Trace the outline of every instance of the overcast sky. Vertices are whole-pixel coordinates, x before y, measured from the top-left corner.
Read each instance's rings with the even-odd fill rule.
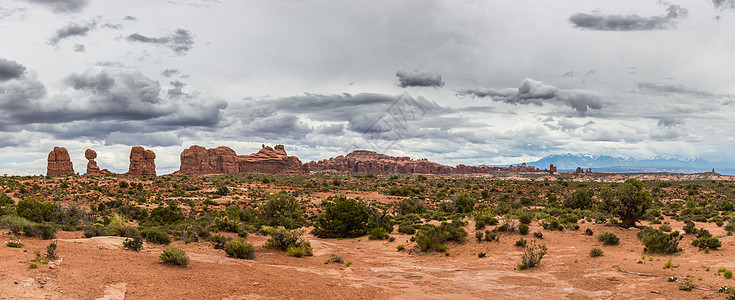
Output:
[[[262,144],[285,144],[287,152],[305,162],[337,156],[359,148],[449,164],[498,165],[532,161],[551,154],[578,153],[637,157],[699,158],[732,164],[735,158],[733,133],[735,129],[735,0],[663,0],[467,1],[175,0],[0,0],[0,174],[45,174],[47,153],[56,145],[68,148],[77,172],[85,172],[84,149],[97,150],[99,167],[125,173],[131,146],[141,145],[156,152],[159,175],[178,170],[180,152],[192,145],[232,147],[239,155],[257,152]]]

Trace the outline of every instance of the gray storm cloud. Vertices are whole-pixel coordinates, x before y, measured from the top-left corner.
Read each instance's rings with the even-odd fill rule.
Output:
[[[182,92],[175,99],[165,94],[158,82],[136,72],[115,72],[104,70],[70,74],[62,80],[65,90],[48,94],[44,85],[33,77],[21,76],[10,80],[0,81],[0,111],[5,117],[0,123],[0,132],[7,132],[30,128],[34,128],[58,138],[86,138],[116,143],[133,143],[137,140],[143,140],[146,134],[156,133],[160,138],[157,143],[151,138],[145,139],[147,144],[165,146],[180,143],[177,133],[180,130],[194,127],[211,128],[220,126],[227,103],[223,99],[196,94],[186,94]]]
[[[469,96],[481,98],[490,98],[494,101],[498,101],[511,104],[533,104],[541,106],[545,103],[562,104],[569,106],[577,111],[580,115],[584,115],[591,109],[598,110],[602,108],[603,104],[600,96],[593,92],[584,90],[568,89],[561,89],[529,78],[525,78],[521,83],[520,88],[491,89],[493,88],[481,88],[461,90],[458,93],[459,96]]]
[[[643,17],[636,15],[616,15],[594,14],[579,13],[572,15],[569,19],[572,24],[577,28],[604,31],[639,31],[662,30],[673,28],[678,20],[688,17],[688,10],[678,5],[668,5],[665,15]]]
[[[24,66],[14,61],[2,58],[0,58],[0,82],[12,79],[17,78],[23,75],[26,69]]]
[[[149,37],[136,33],[129,35],[126,39],[130,42],[137,42],[164,46],[170,49],[175,53],[179,55],[185,54],[192,49],[194,42],[194,38],[191,33],[187,30],[179,28],[176,31],[169,35],[161,37]]]
[[[60,13],[73,13],[82,11],[86,7],[90,1],[88,0],[26,0],[27,2],[48,7],[50,9],[55,12]]]
[[[735,0],[712,0],[712,2],[715,7],[715,8],[723,10],[726,9],[731,9],[735,8]]]
[[[438,74],[426,72],[412,71],[414,72],[401,70],[395,74],[399,81],[399,86],[403,88],[410,87],[441,87],[445,84],[442,80],[442,76]]]
[[[50,43],[55,45],[65,39],[73,37],[82,36],[86,36],[89,31],[93,30],[96,26],[96,22],[91,22],[86,24],[79,24],[73,23],[61,28],[57,30],[53,36],[49,39]]]

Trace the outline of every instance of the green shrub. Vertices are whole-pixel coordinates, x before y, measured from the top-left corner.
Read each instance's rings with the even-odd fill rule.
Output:
[[[290,245],[286,251],[285,255],[289,256],[298,257],[309,256],[313,256],[313,251],[310,242],[307,240],[302,240],[294,244]]]
[[[533,215],[529,213],[524,213],[519,216],[519,221],[521,224],[525,224],[527,225],[531,223],[533,219]]]
[[[398,232],[401,233],[413,235],[416,231],[416,229],[412,223],[404,223],[406,222],[399,224]]]
[[[590,252],[590,257],[598,257],[603,255],[603,251],[599,248],[592,248]]]
[[[106,233],[105,227],[102,224],[96,223],[88,225],[87,225],[83,227],[83,232],[85,237],[88,238],[99,236],[104,236]]]
[[[488,241],[499,241],[499,237],[498,233],[494,231],[486,230],[485,233],[485,240]]]
[[[735,232],[735,223],[729,223],[724,227],[727,232]]]
[[[397,251],[403,251],[405,248],[405,246],[403,245],[398,245],[397,247]]]
[[[522,270],[534,267],[539,264],[543,257],[547,253],[547,249],[545,245],[536,245],[535,242],[532,242],[531,245],[527,245],[524,249],[524,253],[523,253],[521,258],[521,262],[518,266],[518,269]]]
[[[129,238],[131,237],[127,238],[123,241],[123,247],[126,249],[133,250],[137,252],[139,252],[143,247],[143,239],[139,236],[135,236],[137,237]]]
[[[683,231],[687,234],[696,234],[697,232],[697,230],[694,223],[688,220],[683,228]]]
[[[594,234],[594,232],[589,228],[588,227],[585,231],[585,234],[589,236],[595,235]]]
[[[673,230],[671,226],[667,224],[662,224],[664,225],[659,226],[659,229],[664,232],[671,232]]]
[[[482,258],[486,257],[486,253],[485,252],[481,252],[479,253],[478,254],[478,258]]]
[[[308,243],[309,242],[302,239],[304,231],[302,230],[289,230],[282,227],[278,227],[272,231],[264,246],[267,248],[279,250],[283,251],[287,251],[290,247],[296,245],[300,245],[304,242]]]
[[[723,272],[723,276],[727,279],[731,279],[733,276],[733,271],[731,270],[726,270]]]
[[[485,228],[486,225],[484,221],[483,220],[479,220],[475,222],[475,228],[478,230]]]
[[[619,239],[614,233],[610,232],[603,232],[597,236],[597,239],[605,245],[615,245],[619,244]]]
[[[328,263],[343,263],[344,261],[344,259],[339,255],[335,253],[333,253],[329,256],[331,257],[325,262]]]
[[[552,217],[550,217],[540,223],[542,227],[546,230],[554,230],[563,231],[564,227],[561,222],[557,219]]]
[[[224,216],[216,217],[214,220],[213,227],[220,231],[237,233],[242,223],[238,220],[234,220],[229,218],[229,216],[225,215]]]
[[[563,207],[573,209],[589,209],[593,207],[594,201],[592,197],[594,196],[594,191],[590,189],[582,188],[572,193],[571,197],[567,198],[563,203]]]
[[[484,233],[481,231],[477,231],[476,233],[475,231],[475,236],[478,242],[481,241],[482,241],[483,237],[484,237]]]
[[[533,233],[533,235],[534,237],[539,239],[543,239],[543,233],[541,231],[537,231]]]
[[[455,197],[454,200],[454,204],[456,208],[456,211],[460,213],[471,213],[474,209],[474,207],[476,203],[476,201],[473,196],[470,195],[466,193],[461,193],[461,194]]]
[[[384,240],[389,238],[390,237],[388,233],[384,228],[377,227],[370,230],[370,234],[369,239],[374,240]]]
[[[189,263],[189,259],[186,253],[183,249],[178,248],[174,246],[168,246],[158,258],[165,264],[182,267],[186,267]]]
[[[329,199],[323,202],[324,209],[324,213],[319,216],[315,224],[312,233],[316,236],[323,238],[351,238],[365,235],[368,231],[368,224],[370,216],[365,205],[355,200],[341,196],[334,199]]]
[[[44,240],[52,239],[56,238],[56,225],[51,223],[44,223],[40,224],[36,224],[28,225],[24,227],[23,231],[26,236],[32,237],[36,237],[40,238]]]
[[[520,239],[515,242],[515,246],[520,247],[521,247],[525,248],[527,245],[527,241],[524,239],[522,238]]]
[[[526,224],[520,224],[518,227],[519,233],[523,235],[527,235],[530,229],[528,225]]]
[[[145,228],[145,229],[141,230],[141,235],[145,238],[146,242],[157,244],[161,244],[166,245],[170,244],[171,240],[169,234],[163,231],[156,227]]]
[[[640,239],[645,247],[644,252],[654,253],[671,254],[681,251],[681,249],[677,246],[683,237],[679,235],[678,230],[669,234],[663,232],[663,231],[649,227],[644,227],[637,235],[638,239]]]
[[[14,234],[20,234],[26,226],[34,225],[34,222],[22,217],[14,215],[4,215],[0,217],[0,228],[8,229]]]
[[[405,199],[398,202],[398,212],[400,215],[417,214],[422,214],[427,212],[427,207],[425,203],[418,199],[414,198]]]
[[[722,245],[718,238],[713,236],[708,236],[710,237],[704,237],[696,239],[692,241],[692,245],[697,247],[701,249],[710,249],[714,250],[718,248]]]
[[[446,222],[442,222],[440,226],[429,225],[419,230],[416,236],[416,241],[421,250],[425,252],[432,250],[442,252],[446,250],[446,246],[441,243],[452,240],[459,242],[463,242],[467,236],[467,232],[461,226],[454,222],[450,223]]]
[[[58,246],[56,241],[54,241],[47,246],[46,257],[46,258],[50,260],[54,260],[58,259],[58,255],[56,251]]]
[[[493,217],[490,218],[485,220],[486,225],[491,225],[491,226],[499,224],[499,223],[498,219],[497,219]]]
[[[233,239],[232,238],[223,236],[218,234],[210,237],[210,240],[213,244],[214,249],[224,249],[225,244],[229,241]]]
[[[303,209],[297,199],[283,191],[277,194],[272,194],[267,197],[267,202],[262,207],[261,217],[265,225],[270,226],[282,226],[287,229],[293,229],[302,227],[304,224]]]
[[[227,255],[235,258],[244,259],[254,259],[255,255],[255,250],[254,246],[242,238],[235,239],[237,240],[232,240],[226,243],[224,249]]]

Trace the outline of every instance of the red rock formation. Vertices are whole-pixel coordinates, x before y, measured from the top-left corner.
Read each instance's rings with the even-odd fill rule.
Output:
[[[155,163],[156,154],[151,150],[145,150],[143,147],[137,146],[131,149],[130,156],[130,160],[129,171],[125,174],[135,176],[156,176]]]
[[[113,173],[108,170],[106,169],[102,170],[99,168],[95,160],[97,156],[97,154],[94,150],[88,149],[85,152],[85,158],[88,159],[87,169],[86,174],[89,175],[108,175]]]
[[[557,172],[557,167],[552,164],[551,163],[548,171],[550,175],[552,175]]]
[[[425,159],[413,160],[408,157],[395,157],[377,153],[373,151],[361,150],[356,150],[345,156],[339,156],[325,160],[308,162],[310,171],[321,171],[332,170],[342,172],[371,173],[407,173],[430,174],[479,174],[493,172],[549,172],[546,170],[540,170],[532,166],[528,166],[524,163],[518,166],[502,167],[492,167],[484,165],[476,166],[468,166],[461,164],[455,167],[444,165],[429,161]]]
[[[198,145],[194,145],[182,152],[180,156],[181,163],[179,172],[190,174],[235,174],[240,171],[236,162],[237,154],[231,148],[223,146],[211,149],[207,149]]]
[[[207,149],[203,147],[194,145],[183,151],[180,156],[181,160],[180,173],[192,175],[217,174],[233,174],[249,172],[276,173],[286,172],[293,173],[308,173],[308,167],[302,163],[296,156],[288,156],[283,145],[278,145],[271,147],[263,145],[261,150],[257,153],[249,155],[238,155],[230,148],[223,146],[211,149]]]
[[[67,150],[63,147],[55,147],[49,154],[47,160],[48,163],[47,168],[47,176],[68,175],[75,174],[71,160]]]

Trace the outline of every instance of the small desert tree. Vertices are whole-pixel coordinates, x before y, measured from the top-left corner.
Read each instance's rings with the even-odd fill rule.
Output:
[[[326,199],[322,204],[324,208],[324,213],[320,215],[315,224],[315,229],[311,232],[316,236],[326,238],[350,238],[362,236],[367,234],[370,220],[370,215],[365,205],[357,200],[348,198],[340,195],[339,197]]]
[[[302,227],[304,224],[303,210],[297,199],[283,191],[277,194],[268,195],[267,201],[262,208],[262,218],[265,225],[270,226],[282,226],[288,229],[293,229]]]
[[[615,190],[607,187],[600,191],[600,198],[602,198],[602,203],[601,208],[621,219],[621,227],[628,228],[635,225],[644,215],[646,211],[652,204],[652,198],[649,192],[643,188],[643,181],[632,178],[627,180],[619,187]]]
[[[572,193],[571,197],[567,199],[562,203],[565,208],[578,209],[589,209],[593,206],[594,202],[593,198],[594,194],[594,190],[584,188],[583,189],[579,189]]]

